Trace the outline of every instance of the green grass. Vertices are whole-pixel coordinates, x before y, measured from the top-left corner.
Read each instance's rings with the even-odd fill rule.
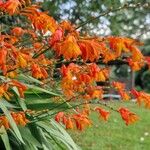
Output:
[[[93,119],[93,125],[85,130],[81,132],[77,131],[70,131],[73,138],[78,145],[84,150],[150,150],[150,111],[142,107],[138,107],[137,105],[132,102],[128,103],[114,102],[109,102],[108,104],[116,108],[120,106],[125,106],[129,108],[130,110],[134,112],[140,116],[140,120],[136,123],[132,125],[126,126],[120,116],[117,112],[112,112],[110,118],[107,123],[99,119],[97,114],[92,112],[91,117],[92,121]],[[148,133],[149,135],[146,136],[145,133]],[[144,137],[144,140],[139,140]]]

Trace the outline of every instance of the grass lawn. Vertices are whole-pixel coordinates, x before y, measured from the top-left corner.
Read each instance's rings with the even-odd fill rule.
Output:
[[[100,120],[97,114],[93,112],[91,115],[91,119],[93,120],[93,125],[85,130],[81,132],[77,131],[70,131],[73,138],[78,145],[84,150],[150,150],[150,110],[148,110],[142,107],[138,107],[138,105],[134,104],[134,102],[127,103],[123,103],[116,101],[112,101],[114,102],[108,102],[108,104],[116,108],[120,106],[127,106],[130,110],[134,112],[140,116],[140,120],[136,123],[132,125],[126,126],[120,116],[117,112],[111,112],[111,115],[108,121],[109,122],[105,122],[101,120]]]

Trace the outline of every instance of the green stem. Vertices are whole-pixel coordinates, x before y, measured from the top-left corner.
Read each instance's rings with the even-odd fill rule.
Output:
[[[74,108],[73,109],[79,106],[86,104],[99,104],[108,108],[113,111],[117,112],[119,111],[115,109],[111,106],[110,106],[106,103],[100,102],[102,101],[97,101],[96,103],[92,103],[92,101],[87,102],[89,103],[86,102],[78,104],[74,106],[72,106],[69,108],[70,107],[63,109],[65,110],[61,110],[64,111],[68,111],[66,110],[70,109]],[[58,112],[51,113],[47,112],[48,113],[43,116],[39,117],[37,117],[37,119],[30,122],[31,123],[37,122],[43,120],[44,120],[48,117],[53,116],[60,112],[60,111],[56,111]]]
[[[36,53],[35,56],[34,54],[32,58],[36,58],[43,54],[47,52],[51,47],[48,47],[48,48],[38,53]]]

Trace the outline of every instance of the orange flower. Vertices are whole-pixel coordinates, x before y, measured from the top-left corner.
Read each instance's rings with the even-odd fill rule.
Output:
[[[50,37],[49,42],[50,46],[52,46],[56,43],[61,41],[62,40],[63,32],[61,28],[58,28],[53,34],[51,38]]]
[[[143,93],[141,96],[141,93],[134,89],[133,90],[132,88],[131,93],[136,99],[138,104],[141,105],[141,104],[143,100],[143,95],[142,97]]]
[[[6,75],[7,70],[6,65],[7,51],[7,50],[3,48],[1,49],[0,50],[0,69],[2,69],[4,75]]]
[[[18,74],[17,75],[17,71],[10,71],[12,72],[8,72],[6,75],[7,77],[12,78],[16,78]]]
[[[135,114],[131,112],[126,108],[122,108],[124,107],[120,108],[119,108],[118,112],[119,112],[123,120],[125,121],[126,125],[132,124],[133,123],[137,121],[138,119],[139,121],[139,117]]]
[[[62,119],[62,122],[65,126],[67,122],[67,117],[64,115]]]
[[[28,90],[27,89],[27,87],[23,84],[15,80],[12,80],[9,84],[13,86],[16,86],[17,87],[21,98],[24,98],[24,91]]]
[[[13,15],[17,10],[20,5],[21,7],[21,2],[20,4],[19,0],[9,0],[4,3],[0,5],[0,9],[1,9],[7,12],[11,15]]]
[[[137,71],[141,69],[141,68],[144,64],[144,62],[137,61],[133,61],[131,58],[128,58],[127,61],[129,64],[129,65],[133,71]]]
[[[56,114],[58,115],[55,116],[55,121],[60,122],[61,120],[64,116],[64,112],[60,112]]]
[[[33,47],[34,47],[36,52],[43,47],[43,44],[39,42],[35,42],[33,45]]]
[[[79,40],[78,43],[82,53],[82,57],[84,61],[90,60],[92,63],[95,59],[96,61],[100,56],[100,54],[104,54],[104,53],[106,50],[107,49],[105,44],[101,42],[100,42],[96,39],[92,39],[94,40]]]
[[[91,125],[91,122],[87,116],[88,115],[82,114],[75,114],[74,113],[73,118],[76,124],[76,127],[77,129],[82,131],[83,129]]]
[[[144,101],[145,105],[146,108],[150,108],[150,94],[148,94],[144,92],[142,92],[141,90],[140,95],[137,99],[138,100],[136,101],[141,101],[139,100]],[[138,102],[138,103],[139,103],[140,102]]]
[[[23,35],[25,31],[20,27],[16,27],[12,29],[11,32],[13,35],[19,37]]]
[[[31,57],[29,53],[25,53],[20,51],[17,51],[16,48],[13,52],[13,55],[16,60],[16,63],[18,67],[25,68],[28,66],[28,63],[31,59]]]
[[[74,128],[73,123],[73,122],[70,117],[68,119],[67,117],[66,125],[66,129],[73,129]]]
[[[10,125],[8,119],[7,120],[6,116],[0,116],[0,128],[2,125],[7,129],[11,128],[10,127]]]
[[[124,90],[119,90],[119,93],[122,99],[126,101],[127,101],[131,98],[130,97],[127,92],[123,91]]]
[[[92,86],[88,87],[86,91],[90,96],[91,100],[92,99],[98,98],[101,99],[103,95],[103,91],[101,87],[97,86]]]
[[[34,63],[34,65],[33,63],[31,67],[32,75],[32,76],[38,79],[44,79],[48,77],[48,74],[46,70],[44,69],[46,68],[41,68],[39,65]]]
[[[135,46],[131,46],[132,58],[131,59],[135,62],[139,62],[143,60],[144,58],[144,57],[140,50],[136,47]]]
[[[17,125],[25,126],[29,121],[26,117],[24,112],[11,112],[11,115],[14,120],[15,121]],[[2,125],[7,129],[9,129],[11,127],[9,122],[7,118],[5,117],[7,116],[0,116],[0,128]]]
[[[91,83],[92,81],[92,79],[89,75],[85,74],[79,74],[79,81],[82,82],[87,83]]]
[[[133,89],[132,88],[131,92],[137,99],[140,95],[140,92],[136,91],[138,90]]]
[[[2,84],[0,87],[0,97],[4,96],[7,100],[11,100],[10,99],[11,94],[7,91],[9,87],[8,84]]]
[[[106,39],[108,42],[110,47],[115,53],[117,57],[121,55],[122,52],[127,52],[132,51],[135,47],[136,49],[136,45],[137,46],[144,44],[136,41],[136,40],[124,37],[119,37],[109,36],[111,37],[107,37]]]
[[[109,76],[109,70],[106,68],[100,69],[99,66],[98,67],[95,63],[91,63],[93,64],[90,64],[88,68],[89,73],[89,77],[90,76],[96,81],[106,81],[106,80]]]
[[[70,72],[68,68],[64,65],[63,64],[60,70],[62,77],[65,77],[70,74]]]
[[[112,84],[112,86],[118,90],[124,90],[125,88],[125,84],[120,82],[117,82],[113,81]]]
[[[26,16],[27,16],[30,21],[31,21],[33,25],[36,30],[40,30],[44,33],[48,32],[46,31],[51,31],[53,34],[55,31],[58,27],[57,23],[56,22],[53,17],[50,17],[49,14],[48,16],[46,12],[42,12],[38,11],[39,10],[35,7],[37,6],[32,6],[27,8],[21,13]]]
[[[64,31],[70,32],[75,30],[74,26],[71,24],[71,22],[65,20],[63,21],[58,25],[62,28],[63,32]]]
[[[17,125],[25,126],[29,121],[26,117],[24,113],[25,112],[21,112],[15,113],[16,112],[11,112],[11,114]]]
[[[98,111],[100,115],[100,118],[103,118],[105,120],[103,121],[107,121],[109,117],[110,114],[111,113],[99,107],[96,107],[94,110]]]
[[[106,68],[102,69],[97,73],[97,74],[95,78],[96,81],[102,81],[103,82],[107,80],[109,76],[109,70]]]
[[[27,62],[26,55],[21,53],[20,53],[17,58],[17,62],[18,66],[21,66],[19,67],[23,68],[27,67]]]
[[[65,93],[63,94],[69,98],[72,98],[70,97],[74,96],[75,88],[76,84],[72,78],[74,77],[70,76],[67,76],[63,78],[61,82],[62,91]]]
[[[83,109],[82,113],[86,115],[89,115],[90,113],[90,105],[86,103],[83,107]]]
[[[74,36],[70,35],[68,35],[65,40],[65,41],[60,44],[55,46],[54,48],[56,51],[58,55],[63,55],[65,59],[70,60],[71,58],[75,58],[76,59],[80,54],[81,56],[81,51],[78,45]]]
[[[117,58],[116,54],[110,51],[108,51],[104,53],[104,57],[103,61],[104,63],[108,63],[110,61],[116,60]]]

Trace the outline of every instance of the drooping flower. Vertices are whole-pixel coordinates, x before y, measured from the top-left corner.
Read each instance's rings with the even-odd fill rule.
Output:
[[[11,115],[17,125],[25,126],[29,121],[26,117],[24,112],[11,112]],[[2,125],[7,129],[11,128],[10,122],[9,121],[6,116],[0,116],[0,128]]]
[[[95,63],[91,63],[93,64],[90,64],[88,70],[89,72],[89,76],[93,78],[94,80],[98,82],[101,81],[106,81],[108,79],[109,75],[109,69],[105,68],[102,68],[102,69],[97,65]]]
[[[24,10],[23,10],[22,14],[28,17],[28,18],[32,23],[35,29],[38,30],[43,31],[41,32],[46,33],[47,31],[51,31],[49,32],[54,33],[55,31],[58,27],[57,23],[54,19],[54,18],[48,15],[47,14],[46,12],[42,12],[38,11],[37,6],[33,6],[29,7]]]
[[[85,83],[92,83],[92,79],[93,80],[88,74],[79,74],[78,78],[79,76],[79,81]]]
[[[3,83],[0,87],[0,98],[3,97],[4,97],[8,100],[10,100],[10,97],[11,95],[8,91],[9,86],[6,82],[5,84]]]
[[[61,72],[62,77],[65,77],[69,75],[70,73],[69,69],[67,69],[69,68],[64,65],[63,64],[60,70],[60,74]]]
[[[118,91],[122,99],[126,101],[130,100],[130,96],[129,95],[126,91],[122,90],[120,90]]]
[[[144,64],[143,60],[142,62],[140,61],[134,61],[130,58],[128,58],[127,61],[129,65],[133,71],[137,71],[141,69]]]
[[[70,35],[68,35],[65,40],[66,41],[64,41],[60,43],[58,43],[59,45],[56,44],[54,48],[57,54],[59,55],[63,55],[65,59],[69,60],[73,58],[76,59],[80,54],[81,56],[81,51],[74,36]]]
[[[100,112],[99,113],[100,118],[101,118],[105,121],[107,121],[109,117],[110,114],[111,113],[99,107],[97,107],[93,110]]]
[[[87,115],[80,113],[79,114],[75,114],[74,113],[73,118],[75,122],[76,126],[77,129],[82,131],[82,130],[91,125],[91,122],[87,116]]]
[[[53,34],[51,38],[49,40],[49,45],[52,46],[56,43],[61,41],[63,36],[63,32],[61,28],[58,28]]]
[[[4,75],[6,75],[7,71],[6,62],[7,54],[7,50],[3,48],[1,49],[0,50],[0,68],[3,72]]]
[[[44,79],[48,77],[48,74],[46,70],[44,70],[46,69],[41,67],[37,64],[33,63],[31,67],[32,75],[34,77],[38,79]]]
[[[126,108],[120,107],[122,108],[119,108],[118,112],[119,112],[123,120],[125,121],[126,125],[129,125],[135,123],[138,119],[139,121],[139,118],[136,114],[131,112]]]
[[[100,54],[103,54],[106,50],[106,45],[104,43],[94,40],[79,40],[78,43],[82,53],[82,57],[84,61],[90,60],[92,63],[95,59],[96,61],[99,57],[100,59]]]
[[[104,53],[103,57],[104,57],[103,61],[104,63],[108,63],[110,61],[116,60],[117,58],[116,54],[108,50],[108,51]]]
[[[55,121],[60,122],[64,116],[64,112],[60,112],[58,113],[57,113],[55,117]]]
[[[145,107],[148,108],[150,108],[150,94],[146,93],[142,91],[138,92],[137,91],[133,89],[131,92],[134,96],[135,95],[137,101],[140,106],[143,101],[145,103]],[[134,94],[138,93],[137,94],[137,95]]]
[[[112,86],[118,90],[124,90],[125,88],[125,84],[120,82],[113,81],[112,84]]]
[[[0,5],[0,9],[1,9],[6,12],[10,14],[11,15],[12,15],[17,11],[18,7],[21,7],[21,4],[19,0],[9,0],[5,2]]]
[[[73,129],[74,127],[72,119],[69,117],[68,119],[67,117],[66,125],[66,129]]]
[[[17,125],[25,126],[29,121],[26,117],[24,112],[18,112],[14,113],[16,112],[11,112],[11,114]]]
[[[9,85],[14,86],[16,86],[20,95],[21,98],[24,98],[24,93],[27,89],[27,85],[26,87],[25,85],[21,83],[16,80],[11,80],[13,81],[10,81]]]
[[[86,92],[90,97],[92,99],[99,98],[97,99],[102,99],[103,95],[103,89],[101,87],[97,86],[89,86],[88,88],[87,86]]]
[[[141,62],[144,58],[143,54],[141,52],[137,47],[133,46],[131,46],[131,51],[132,55],[131,59],[135,62]]]

